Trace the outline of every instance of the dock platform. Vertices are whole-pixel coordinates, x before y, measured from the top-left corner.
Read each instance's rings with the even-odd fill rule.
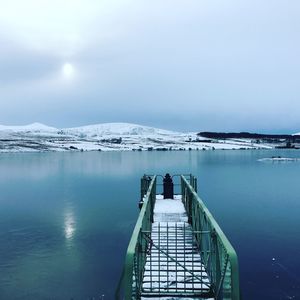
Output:
[[[188,217],[186,212],[180,195],[174,196],[174,199],[163,199],[162,195],[157,195],[154,210],[154,221],[152,225],[151,233],[148,237],[151,244],[151,248],[147,255],[143,283],[143,288],[142,299],[147,299],[147,297],[154,297],[166,293],[176,296],[180,296],[189,295],[192,290],[195,295],[201,296],[210,292],[210,284],[208,276],[205,270],[191,226],[188,222]]]
[[[157,299],[166,300],[193,299],[202,300],[206,299],[225,300],[240,300],[239,279],[237,255],[230,243],[202,201],[197,194],[197,182],[194,176],[179,175],[180,183],[176,183],[177,193],[170,191],[163,193],[157,191],[166,186],[158,182],[159,175],[144,175],[141,181],[141,192],[140,213],[128,247],[123,273],[116,294],[116,299],[135,300]],[[120,295],[123,288],[123,297]],[[171,195],[169,199],[166,194]]]

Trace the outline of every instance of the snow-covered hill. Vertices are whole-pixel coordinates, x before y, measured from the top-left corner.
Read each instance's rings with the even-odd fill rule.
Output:
[[[0,125],[0,131],[19,132],[56,132],[58,128],[50,127],[41,123],[36,123],[38,122],[27,125],[21,126],[10,126]]]
[[[223,149],[246,149],[271,148],[271,146],[262,144],[257,144],[250,140],[218,140],[214,139],[210,140],[199,137],[196,133],[183,133],[165,130],[141,125],[125,123],[110,123],[100,124],[71,128],[63,128],[61,129],[50,127],[40,123],[35,123],[25,126],[6,126],[0,125],[0,152],[49,151],[75,151],[96,150],[100,151],[127,150],[146,150],[150,151],[155,150],[159,151],[172,150],[200,150]]]
[[[123,123],[103,123],[105,124],[100,124],[78,127],[62,129],[64,133],[73,135],[77,136],[81,136],[85,135],[87,137],[101,137],[111,135],[116,136],[131,135],[138,136],[136,135],[145,136],[158,136],[162,135],[169,136],[178,135],[178,132],[169,131],[161,129],[145,126],[135,124]]]

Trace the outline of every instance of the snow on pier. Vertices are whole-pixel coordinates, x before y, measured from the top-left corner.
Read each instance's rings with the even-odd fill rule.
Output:
[[[154,220],[150,237],[150,246],[147,257],[143,281],[143,290],[142,299],[152,298],[169,300],[174,299],[191,299],[198,295],[197,299],[201,299],[201,295],[206,294],[206,299],[210,289],[210,283],[201,258],[198,247],[183,204],[181,200],[181,196],[175,196],[174,199],[162,199],[162,196],[157,196],[154,211]]]

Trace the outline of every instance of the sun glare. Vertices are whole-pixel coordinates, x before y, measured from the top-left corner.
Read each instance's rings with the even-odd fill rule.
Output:
[[[74,69],[73,65],[69,63],[65,63],[62,68],[62,72],[64,77],[69,79],[70,78],[72,77],[74,73]]]

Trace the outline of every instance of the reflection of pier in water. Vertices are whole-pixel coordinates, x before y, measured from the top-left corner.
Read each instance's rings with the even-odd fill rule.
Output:
[[[125,266],[117,293],[117,298],[120,298],[121,287],[124,291],[125,300],[134,299],[175,299],[225,299],[240,300],[238,265],[236,253],[216,222],[197,194],[197,179],[191,175],[173,175],[174,180],[180,178],[180,183],[173,184],[172,178],[167,174],[162,183],[162,176],[145,175],[141,181],[141,199],[140,206],[141,210],[127,252]]]

